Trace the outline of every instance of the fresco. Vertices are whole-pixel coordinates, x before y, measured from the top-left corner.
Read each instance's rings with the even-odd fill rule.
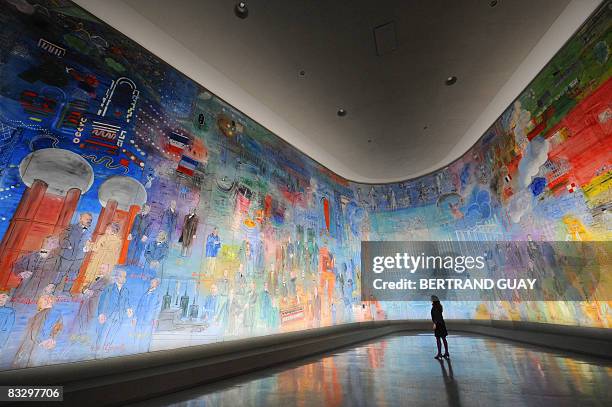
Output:
[[[0,13],[0,370],[129,354],[371,319],[427,318],[428,303],[360,301],[360,241],[371,240],[611,240],[610,187],[612,176],[612,88],[609,52],[612,34],[609,2],[602,5],[471,150],[453,164],[425,177],[389,185],[366,185],[347,181],[321,166],[168,65],[72,3],[61,0],[47,1],[1,0]],[[458,303],[446,308],[448,317],[510,319],[604,327],[612,325],[609,301],[600,301],[514,303]]]

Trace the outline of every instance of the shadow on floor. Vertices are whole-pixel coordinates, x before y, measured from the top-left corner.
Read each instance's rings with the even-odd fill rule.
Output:
[[[434,360],[435,340],[431,334],[397,334],[309,358],[138,403],[132,406],[277,406],[321,406],[434,405],[471,406],[560,405],[611,405],[612,362],[484,336],[460,334],[448,336],[451,360]]]

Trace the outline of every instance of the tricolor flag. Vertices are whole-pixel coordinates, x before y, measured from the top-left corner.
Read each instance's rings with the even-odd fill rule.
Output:
[[[175,132],[171,132],[168,136],[168,143],[166,147],[166,152],[174,154],[181,154],[184,149],[191,143],[189,137],[183,135]]]
[[[189,176],[193,176],[196,169],[199,163],[199,162],[191,158],[184,155],[183,155],[179,163],[178,164],[177,171],[187,175]]]

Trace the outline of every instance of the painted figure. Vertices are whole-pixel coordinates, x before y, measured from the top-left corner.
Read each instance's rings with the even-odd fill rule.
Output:
[[[193,242],[196,238],[197,229],[199,221],[198,217],[195,213],[196,209],[195,207],[186,215],[185,215],[180,238],[178,242],[182,244],[181,256],[187,257],[191,254],[191,250]]]
[[[157,316],[160,310],[161,303],[160,294],[158,289],[160,281],[157,277],[150,281],[150,286],[141,297],[136,308],[133,321],[134,328],[134,339],[136,343],[137,351],[142,352],[147,351],[150,343],[152,333],[157,323]]]
[[[314,327],[321,327],[321,319],[322,303],[321,298],[318,291],[318,289],[315,285],[311,303],[312,321]]]
[[[214,322],[218,314],[220,303],[218,288],[216,284],[212,284],[210,290],[210,294],[206,298],[203,305],[202,310],[202,319],[206,321]]]
[[[119,269],[114,271],[114,282],[108,284],[101,294],[98,305],[98,330],[96,348],[99,352],[110,352],[114,350],[112,347],[125,319],[133,317],[133,310],[130,305],[129,298],[129,291],[125,285],[126,281],[126,274],[125,270]]]
[[[6,344],[15,322],[15,310],[11,307],[7,306],[8,301],[10,300],[10,296],[6,293],[0,292],[0,350],[2,350]]]
[[[239,259],[240,263],[245,269],[246,275],[250,277],[253,275],[253,255],[251,247],[251,243],[247,240],[243,240],[239,253]]]
[[[140,262],[142,254],[146,246],[146,243],[149,238],[150,232],[152,225],[152,218],[150,214],[150,205],[144,204],[139,214],[136,215],[129,234],[127,238],[130,242],[127,259],[127,263],[133,265],[138,265]]]
[[[256,289],[256,285],[254,281],[251,281],[249,288],[245,295],[244,314],[244,318],[243,322],[245,331],[251,334],[254,332],[256,325],[258,315],[257,314],[257,309],[258,295]]]
[[[172,242],[176,227],[178,218],[178,213],[176,209],[177,204],[175,200],[171,200],[168,208],[164,210],[161,220],[161,230],[165,231],[167,235],[167,241]]]
[[[37,301],[38,312],[29,320],[21,345],[18,350],[13,364],[14,368],[21,368],[34,366],[38,364],[44,364],[52,351],[56,346],[56,339],[64,327],[61,313],[53,308],[56,298],[50,294],[42,294]]]
[[[118,233],[120,229],[118,223],[111,223],[105,228],[105,233],[96,240],[91,246],[90,250],[92,255],[85,274],[84,282],[84,286],[90,284],[96,277],[98,270],[103,269],[110,273],[105,277],[109,277],[118,261],[122,244],[122,241]]]
[[[53,293],[56,285],[60,279],[59,271],[60,263],[60,257],[58,253],[58,239],[55,237],[48,237],[43,241],[43,245],[39,251],[33,252],[22,257],[16,262],[13,268],[13,273],[21,279],[19,285],[13,294],[13,301],[18,303],[33,304],[37,303],[38,296],[44,292]]]
[[[101,293],[109,283],[109,278],[108,265],[101,264],[101,268],[92,282],[84,288],[81,294],[81,302],[74,322],[72,327],[71,340],[79,340],[83,342],[88,341],[88,335],[90,326],[97,316],[98,305]]]
[[[157,235],[155,240],[148,243],[144,256],[148,267],[148,271],[153,278],[157,275],[157,271],[163,267],[163,263],[168,255],[169,247],[165,230],[160,230]]]
[[[277,319],[277,313],[273,305],[273,297],[269,290],[269,285],[265,281],[263,289],[260,293],[258,301],[259,307],[259,319],[265,330],[270,330],[276,327]]]
[[[218,228],[214,227],[210,234],[208,235],[206,243],[206,250],[205,255],[207,264],[206,265],[206,273],[211,276],[215,270],[217,256],[221,247],[221,243],[220,238],[218,234]]]
[[[88,242],[90,237],[90,233],[89,229],[93,219],[91,213],[85,212],[79,216],[78,222],[70,225],[63,234],[60,244],[61,250],[60,255],[61,259],[60,268],[60,278],[57,289],[69,293],[77,276],[85,255],[89,248]]]

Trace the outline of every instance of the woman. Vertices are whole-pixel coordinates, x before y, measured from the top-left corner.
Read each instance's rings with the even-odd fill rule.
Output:
[[[431,296],[432,305],[431,314],[433,325],[434,333],[436,338],[438,351],[435,359],[449,358],[448,346],[446,338],[448,334],[443,317],[443,308],[437,296]],[[445,352],[443,356],[441,353],[441,339],[442,339],[444,346]]]

